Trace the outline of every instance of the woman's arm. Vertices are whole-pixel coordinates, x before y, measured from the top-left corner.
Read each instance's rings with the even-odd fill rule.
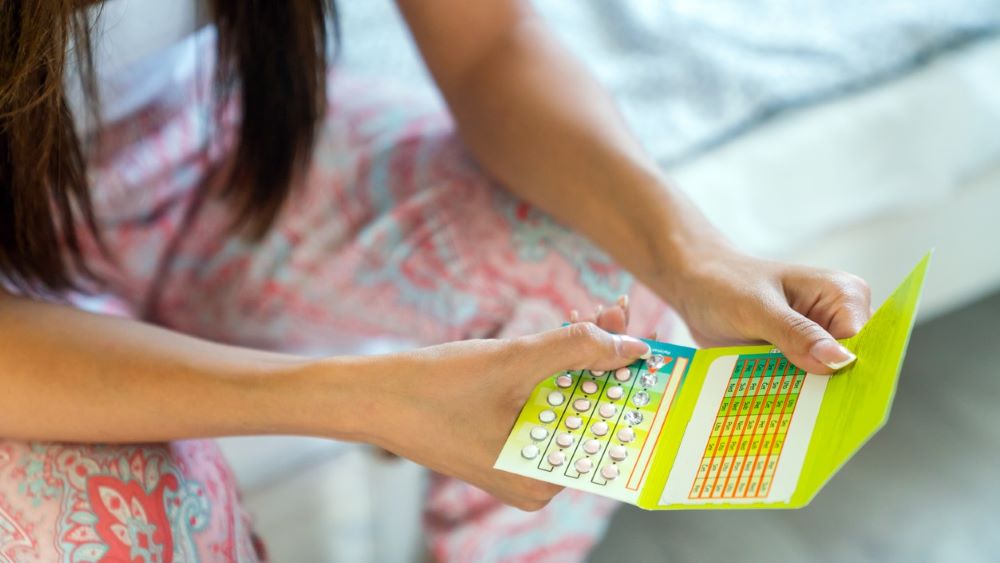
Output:
[[[486,0],[479,2],[402,0],[398,1],[428,65],[458,123],[460,134],[479,160],[514,193],[536,205],[612,252],[624,267],[647,280],[655,281],[670,269],[663,257],[673,260],[687,245],[706,236],[721,240],[698,210],[668,183],[625,126],[610,96],[557,40],[525,0]]]
[[[860,329],[869,314],[867,286],[856,276],[756,260],[736,252],[682,193],[670,185],[625,126],[610,97],[553,36],[526,0],[439,1],[397,0],[426,61],[457,120],[460,134],[481,163],[512,191],[590,238],[680,311],[695,335],[704,343],[720,344],[765,339],[777,344],[797,365],[815,373],[828,373],[852,357],[831,338],[850,336]]]
[[[611,369],[629,364],[649,351],[648,346],[633,338],[611,334],[588,322],[518,339],[465,341],[392,355],[309,359],[211,343],[131,320],[108,317],[6,295],[0,289],[0,439],[119,443],[161,441],[198,437],[272,433],[308,435],[371,443],[487,490],[505,502],[524,509],[541,509],[561,488],[491,468],[520,409],[538,381],[566,369]],[[600,324],[615,332],[625,329],[625,312],[617,307],[603,314]]]
[[[362,382],[351,375],[365,359],[340,358],[321,361],[212,343],[136,321],[99,315],[6,294],[0,289],[0,429],[0,437],[25,440],[48,440],[94,442],[141,442],[224,435],[275,433],[321,434],[342,439],[359,439],[356,419],[342,409],[329,409],[329,404],[356,405]]]

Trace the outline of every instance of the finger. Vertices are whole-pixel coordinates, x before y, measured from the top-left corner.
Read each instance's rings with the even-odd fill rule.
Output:
[[[569,317],[569,321],[570,323],[574,323],[579,322],[580,318],[579,317],[579,311],[575,309],[574,309],[570,311]]]
[[[849,338],[860,332],[872,315],[871,298],[871,292],[867,283],[859,277],[847,275],[847,279],[839,288],[842,297],[839,306],[832,316],[828,328],[829,332],[836,338]]]
[[[763,337],[777,346],[793,364],[810,373],[829,374],[845,367],[856,360],[856,356],[835,340],[833,336],[818,324],[802,315],[782,302],[773,306],[763,316],[763,324],[760,328]]]
[[[625,315],[625,321],[626,331],[630,320],[630,302],[628,294],[623,294],[617,299],[617,304],[623,311]]]
[[[627,327],[626,312],[620,306],[616,306],[603,310],[596,320],[596,324],[604,330],[613,333],[626,333]]]
[[[543,333],[527,337],[525,341],[530,350],[537,354],[539,363],[549,367],[545,371],[549,373],[562,370],[596,369],[610,370],[627,365],[650,354],[650,349],[647,344],[636,338],[626,335],[612,334],[589,322],[580,322]]]
[[[857,334],[864,326],[871,317],[870,305],[866,304],[862,307],[849,304],[841,307],[832,317],[828,330],[833,337],[840,339],[849,338]]]

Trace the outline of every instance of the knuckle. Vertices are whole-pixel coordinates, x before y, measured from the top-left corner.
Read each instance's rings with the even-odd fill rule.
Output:
[[[831,276],[831,280],[837,289],[847,297],[855,297],[866,298],[870,296],[871,290],[867,281],[859,276],[849,272],[834,272]]]
[[[593,346],[600,343],[602,331],[595,323],[587,321],[573,324],[568,327],[568,334],[573,342],[589,346]]]
[[[863,278],[854,274],[847,274],[849,282],[856,292],[862,297],[869,300],[871,296],[871,288],[868,282]]]
[[[806,352],[810,343],[823,337],[824,333],[823,329],[814,322],[803,316],[790,311],[784,314],[783,324],[784,335],[787,341],[791,343],[797,352]]]

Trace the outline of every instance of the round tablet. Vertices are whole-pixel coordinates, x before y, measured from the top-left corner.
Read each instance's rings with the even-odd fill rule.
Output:
[[[632,397],[632,401],[635,406],[640,407],[646,406],[650,402],[650,398],[649,394],[643,391],[644,392],[635,393]]]
[[[624,443],[628,443],[635,439],[635,435],[634,431],[630,428],[621,428],[617,433],[618,440]]]
[[[539,420],[543,423],[547,424],[552,422],[555,420],[556,416],[555,412],[551,410],[546,409],[539,413]]]
[[[560,451],[556,450],[551,452],[547,457],[547,461],[553,466],[558,466],[562,465],[565,461],[565,455]]]
[[[617,400],[622,397],[624,392],[622,386],[615,386],[608,388],[607,393],[608,398],[612,400]]]
[[[590,394],[595,393],[598,389],[598,384],[591,380],[586,380],[581,384],[581,388],[584,393]]]
[[[534,459],[539,454],[539,450],[537,446],[533,444],[528,444],[522,448],[521,453],[522,457],[526,459]]]
[[[607,434],[609,430],[608,424],[604,421],[600,421],[595,423],[591,426],[591,430],[594,435],[599,436],[603,436]]]
[[[602,477],[609,481],[616,479],[618,477],[619,473],[617,466],[613,465],[605,465],[600,472]]]
[[[625,413],[624,418],[626,422],[634,426],[641,424],[643,420],[642,414],[637,411],[630,410]]]
[[[605,370],[590,370],[592,375],[597,376],[601,376],[605,374]]]
[[[580,428],[582,424],[581,418],[576,416],[570,416],[565,419],[565,426],[571,430],[575,430]]]
[[[600,415],[604,418],[612,418],[617,413],[617,409],[614,405],[605,403],[600,406],[598,410]]]
[[[576,461],[574,465],[577,472],[584,474],[590,472],[593,466],[592,461],[588,458],[581,458]]]
[[[556,442],[560,447],[565,448],[571,447],[574,442],[574,439],[572,435],[568,433],[560,433],[556,438]]]
[[[537,426],[530,430],[530,435],[533,440],[538,441],[544,440],[548,435],[548,430],[543,427]]]
[[[581,412],[586,411],[590,409],[591,405],[590,401],[587,399],[581,398],[574,400],[573,405],[574,409]]]
[[[565,398],[562,393],[557,391],[553,391],[548,394],[547,399],[548,404],[555,406],[559,406],[564,402]]]
[[[611,458],[616,461],[623,461],[627,456],[627,450],[624,446],[618,445],[609,446],[608,453]]]
[[[586,453],[592,455],[596,454],[600,451],[601,447],[601,442],[597,440],[593,439],[589,439],[583,443],[583,448]]]
[[[559,375],[556,379],[556,385],[561,388],[567,388],[571,386],[573,382],[572,376],[565,375]]]
[[[623,383],[629,381],[631,377],[631,370],[627,367],[623,367],[616,370],[614,375],[616,380]]]

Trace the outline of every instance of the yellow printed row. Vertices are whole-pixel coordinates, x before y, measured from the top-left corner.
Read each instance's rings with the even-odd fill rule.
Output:
[[[710,437],[707,443],[704,458],[717,458],[735,456],[755,456],[759,454],[766,455],[770,453],[774,454],[782,449],[785,438],[785,433],[773,434],[736,436]]]
[[[770,395],[789,393],[798,393],[806,375],[786,376],[776,375],[771,377],[747,379],[747,378],[731,379],[726,389],[725,397],[739,396]]]
[[[769,456],[767,452],[763,452],[759,455],[744,457],[721,457],[703,460],[699,467],[696,478],[712,478],[718,475],[725,477],[732,476],[750,477],[768,473],[773,474],[779,458],[778,452],[772,452]]]
[[[762,413],[766,414],[773,412],[777,414],[784,412],[789,413],[794,409],[798,399],[798,394],[771,396],[755,396],[728,398],[723,398],[717,416],[749,415]]]
[[[724,416],[717,418],[713,426],[711,436],[715,437],[724,436],[737,436],[745,434],[785,433],[789,426],[793,415],[790,411],[783,414],[775,413],[771,414],[761,413],[749,415],[729,416]]]
[[[769,492],[773,476],[765,476],[749,479],[732,479],[728,481],[708,479],[696,479],[689,496],[693,499],[702,498],[717,498],[721,499],[732,498],[765,498]]]

